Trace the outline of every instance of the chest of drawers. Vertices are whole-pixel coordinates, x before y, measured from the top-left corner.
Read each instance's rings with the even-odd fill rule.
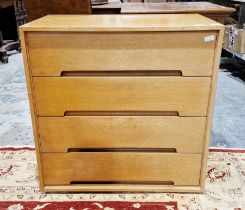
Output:
[[[76,16],[67,16],[57,15],[47,16],[22,26],[20,30],[33,125],[39,171],[41,191],[144,191],[201,192],[204,188],[205,175],[216,81],[223,35],[223,26],[198,14],[180,14],[178,15],[130,15],[120,16],[112,15],[94,16],[90,15]]]

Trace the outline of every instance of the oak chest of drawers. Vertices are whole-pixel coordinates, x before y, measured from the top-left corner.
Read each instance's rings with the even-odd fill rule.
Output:
[[[143,15],[65,16],[59,15],[47,16],[23,26],[20,29],[33,124],[41,187],[42,191],[146,191],[201,192],[204,187],[212,113],[217,75],[223,35],[223,26],[202,16],[195,14],[183,15]]]

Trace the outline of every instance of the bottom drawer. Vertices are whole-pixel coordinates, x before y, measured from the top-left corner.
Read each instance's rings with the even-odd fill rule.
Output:
[[[44,173],[45,185],[59,185],[82,184],[122,184],[126,183],[131,184],[160,184],[187,185],[199,185],[199,179],[201,167],[201,154],[190,154],[143,152],[72,152],[68,153],[43,153],[42,156]]]

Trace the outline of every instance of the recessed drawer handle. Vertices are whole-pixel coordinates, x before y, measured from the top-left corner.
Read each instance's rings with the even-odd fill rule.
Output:
[[[67,152],[102,152],[126,152],[141,153],[139,152],[146,153],[177,153],[177,152],[176,148],[68,148]]]
[[[65,111],[64,114],[64,116],[179,116],[179,113],[176,111]]]
[[[114,77],[120,76],[121,77],[126,76],[124,77],[128,76],[132,77],[133,76],[143,76],[141,77],[148,76],[182,76],[182,71],[178,70],[157,70],[141,71],[143,70],[128,71],[124,70],[126,71],[62,71],[61,73],[61,77],[111,77],[109,76]]]
[[[124,184],[141,185],[174,185],[174,182],[172,181],[70,181],[71,186],[72,185],[85,184]]]

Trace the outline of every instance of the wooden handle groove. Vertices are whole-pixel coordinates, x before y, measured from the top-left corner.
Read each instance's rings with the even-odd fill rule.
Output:
[[[179,116],[179,113],[176,111],[65,111],[64,114],[64,116]]]
[[[179,70],[151,70],[147,71],[135,70],[133,71],[126,70],[122,71],[62,71],[61,73],[61,77],[115,77],[119,76],[121,77],[126,76],[124,77],[131,76],[129,77],[136,76],[146,76],[144,77],[151,76],[182,76],[182,72]]]
[[[125,184],[142,185],[174,185],[174,182],[172,181],[70,181],[70,184],[73,185],[77,185],[81,184],[79,185],[86,184],[95,184],[93,185],[102,184],[106,184],[111,185],[116,184],[114,185],[121,184]]]
[[[177,152],[176,148],[68,148],[67,152],[131,152],[136,153],[134,152],[143,153],[177,153]]]

